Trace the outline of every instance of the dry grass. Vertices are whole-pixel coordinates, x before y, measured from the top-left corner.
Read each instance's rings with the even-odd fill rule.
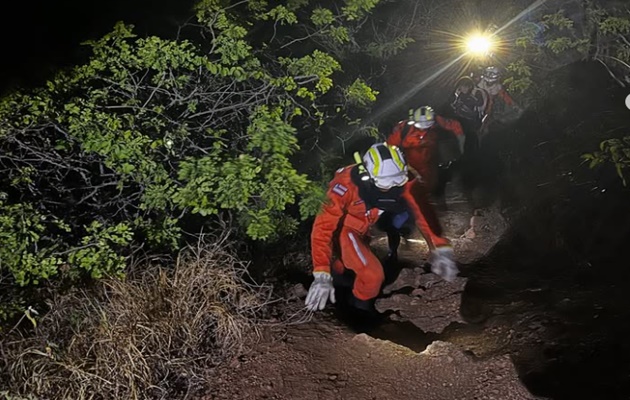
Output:
[[[218,241],[184,251],[171,271],[155,266],[133,274],[124,281],[113,280],[103,281],[94,293],[81,290],[54,299],[50,311],[39,322],[35,334],[26,338],[13,334],[0,343],[3,358],[0,362],[0,389],[23,395],[32,394],[44,399],[186,399],[207,389],[206,371],[240,349],[251,335],[257,332],[257,318],[269,301],[271,289],[247,283],[247,266],[227,250],[225,241]]]

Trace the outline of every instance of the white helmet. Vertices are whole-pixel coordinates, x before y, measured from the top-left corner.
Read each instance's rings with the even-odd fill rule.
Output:
[[[490,83],[494,83],[498,81],[500,77],[500,73],[499,68],[498,68],[494,66],[490,66],[485,69],[483,74],[483,78],[486,82]]]
[[[384,190],[388,190],[396,186],[403,186],[408,180],[408,170],[406,162],[402,153],[398,147],[389,145],[386,143],[377,143],[370,147],[363,157],[363,163],[365,168],[372,179],[376,187]]]
[[[429,106],[423,106],[419,108],[414,110],[410,110],[410,119],[409,123],[420,129],[427,129],[431,127],[435,122],[435,113],[433,109]]]

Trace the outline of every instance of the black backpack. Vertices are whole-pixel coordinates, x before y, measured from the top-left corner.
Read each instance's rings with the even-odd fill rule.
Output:
[[[454,94],[454,99],[451,103],[451,108],[456,116],[468,120],[481,120],[485,114],[486,109],[488,105],[489,98],[485,90],[476,87],[469,93]],[[483,100],[481,105],[478,104],[478,96]]]

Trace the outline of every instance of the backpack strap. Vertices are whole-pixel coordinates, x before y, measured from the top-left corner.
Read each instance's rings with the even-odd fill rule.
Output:
[[[405,125],[401,132],[401,149],[403,146],[403,144],[406,137],[411,129],[412,125],[407,123],[405,123]]]

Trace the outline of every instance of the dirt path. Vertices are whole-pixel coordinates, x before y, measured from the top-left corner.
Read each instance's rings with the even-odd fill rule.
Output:
[[[417,256],[426,252],[416,234],[408,238],[401,247],[401,265],[405,266],[395,281],[386,287],[377,307],[393,321],[412,321],[411,330],[404,332],[398,322],[381,324],[368,328],[354,326],[332,309],[316,314],[310,322],[286,327],[266,330],[263,338],[254,350],[213,372],[214,389],[203,399],[423,399],[427,400],[474,399],[535,399],[520,382],[516,369],[506,354],[484,354],[480,360],[464,341],[453,343],[434,339],[449,326],[465,323],[460,314],[462,294],[467,280],[460,277],[455,283],[446,283],[422,268],[424,259]],[[456,241],[456,250],[461,260],[470,261],[487,251],[487,247],[496,242],[488,239],[501,234],[502,225],[496,220],[497,215],[479,213],[473,222],[476,234],[469,230],[465,237]],[[452,210],[443,220],[451,236],[463,234],[470,225],[470,215]],[[384,241],[377,236],[372,244],[377,253],[382,253]],[[301,307],[302,297],[298,294],[288,305],[296,310]],[[409,343],[409,348],[371,335]],[[371,334],[356,333],[364,330]]]
[[[350,400],[381,399],[416,399],[439,400],[465,399],[488,400],[535,399],[519,382],[514,367],[507,356],[499,356],[483,361],[476,361],[452,344],[444,342],[433,342],[423,353],[417,353],[405,347],[386,341],[375,339],[365,334],[356,334],[330,321],[325,314],[309,323],[290,327],[281,331],[267,332],[277,340],[264,340],[255,350],[214,372],[212,379],[215,384],[214,391],[203,399],[346,399]]]
[[[416,232],[404,240],[400,249],[400,269],[394,280],[386,285],[376,304],[384,319],[376,324],[356,324],[351,316],[330,306],[307,323],[266,330],[263,339],[253,351],[212,373],[215,386],[205,399],[486,399],[533,399],[547,397],[555,400],[626,399],[630,389],[630,366],[627,339],[630,335],[630,314],[624,281],[630,281],[630,272],[609,276],[600,274],[589,263],[581,263],[561,252],[556,254],[513,238],[507,223],[495,209],[478,210],[473,217],[455,202],[442,215],[442,221],[453,242],[462,274],[454,283],[446,283],[427,271],[424,265],[427,250]],[[386,239],[377,234],[371,244],[379,256],[386,254]],[[304,288],[286,304],[295,312],[302,308]]]
[[[630,308],[627,294],[630,271],[624,265],[593,254],[590,261],[567,249],[561,242],[546,247],[524,238],[500,220],[500,216],[490,210],[481,210],[473,222],[477,227],[474,235],[457,236],[454,232],[464,215],[453,211],[443,219],[454,240],[464,282],[449,284],[436,280],[417,265],[418,243],[411,243],[403,259],[409,266],[401,272],[398,280],[385,289],[379,307],[393,321],[368,332],[374,337],[391,340],[420,352],[427,344],[437,340],[449,342],[480,360],[509,355],[522,382],[532,393],[557,400],[589,400],[599,398],[627,400],[630,392]]]

